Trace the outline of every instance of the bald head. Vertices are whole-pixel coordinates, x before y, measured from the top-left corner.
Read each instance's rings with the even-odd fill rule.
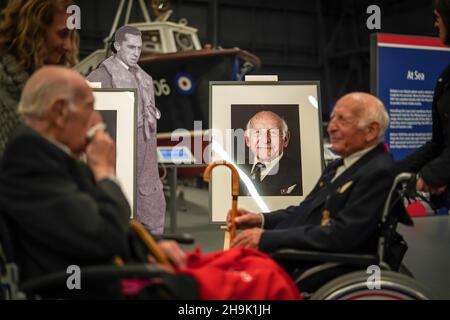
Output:
[[[25,117],[43,118],[50,106],[56,101],[60,101],[67,104],[67,107],[74,112],[75,105],[74,101],[79,98],[83,98],[84,95],[91,90],[82,76],[78,72],[64,67],[56,66],[45,66],[34,73],[27,82],[22,92],[18,108],[18,112]]]
[[[389,117],[382,102],[374,96],[366,93],[356,92],[345,95],[338,100],[333,111],[328,128],[328,132],[331,140],[333,150],[338,154],[345,158],[354,153],[371,147],[382,141],[389,123]]]
[[[19,105],[19,112],[25,117],[25,123],[39,133],[68,147],[74,155],[78,155],[85,150],[87,143],[86,135],[88,130],[94,124],[94,98],[92,90],[88,85],[84,78],[77,72],[63,67],[51,66],[47,66],[40,69],[32,75],[24,87]]]
[[[380,127],[380,131],[378,137],[380,141],[382,141],[389,124],[389,117],[387,112],[384,106],[383,102],[376,97],[370,94],[362,92],[353,92],[355,93],[350,93],[342,97],[339,101],[347,106],[352,109],[355,115],[358,119],[358,126],[361,128],[368,127],[366,126],[373,122],[378,123]]]
[[[261,161],[265,162],[270,161],[280,156],[288,145],[290,136],[286,122],[279,116],[275,113],[270,111],[262,111],[257,113],[251,118],[247,124],[245,138],[246,144],[256,157],[257,161]]]
[[[275,113],[271,111],[261,111],[257,113],[248,121],[246,128],[248,130],[256,127],[258,123],[264,122],[276,123],[276,128],[280,129],[284,137],[288,132],[288,127],[284,119],[283,119],[278,115]]]

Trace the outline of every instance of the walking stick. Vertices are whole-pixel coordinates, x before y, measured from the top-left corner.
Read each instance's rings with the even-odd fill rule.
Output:
[[[138,221],[134,220],[130,220],[129,223],[131,227],[138,235],[147,247],[152,255],[154,256],[156,261],[167,267],[170,273],[175,273],[175,269],[163,251],[158,247],[157,243],[145,228]]]
[[[234,239],[236,235],[236,228],[235,219],[237,215],[237,205],[239,193],[239,174],[235,167],[231,164],[225,161],[217,161],[210,164],[205,170],[203,178],[205,182],[210,182],[210,174],[213,169],[218,166],[222,165],[228,167],[232,172],[232,198],[231,221],[231,230],[226,231],[224,243],[224,249],[228,249],[231,243]]]

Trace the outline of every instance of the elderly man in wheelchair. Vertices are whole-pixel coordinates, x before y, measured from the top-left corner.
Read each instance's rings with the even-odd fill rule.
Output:
[[[400,270],[400,264],[407,247],[400,235],[396,233],[397,222],[413,224],[396,196],[399,189],[410,176],[400,176],[393,185],[396,172],[393,160],[386,151],[383,142],[384,135],[388,126],[389,118],[381,101],[371,95],[363,93],[351,93],[341,98],[334,108],[328,128],[333,150],[342,158],[331,163],[325,170],[314,188],[300,205],[268,213],[254,213],[240,208],[234,221],[238,229],[244,229],[234,240],[232,245],[258,249],[271,254],[291,275],[305,297],[322,298],[351,298],[368,296],[393,297],[393,292],[369,291],[366,280],[371,276],[365,270],[381,270],[381,280],[399,279],[403,286],[397,286],[396,297],[406,297],[425,298],[413,280],[391,272]],[[326,282],[341,275],[352,271],[357,272],[339,278],[320,289]],[[411,288],[402,293],[399,287],[407,287]],[[340,290],[347,285],[350,290]],[[231,227],[230,214],[227,223]],[[333,294],[337,290],[339,294]]]

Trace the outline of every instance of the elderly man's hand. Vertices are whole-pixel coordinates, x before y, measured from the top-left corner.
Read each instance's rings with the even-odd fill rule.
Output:
[[[175,241],[163,240],[158,242],[158,244],[161,250],[165,253],[168,258],[176,267],[181,268],[185,268],[186,266],[186,255],[185,253],[179,246]]]
[[[87,162],[89,166],[93,172],[96,180],[98,181],[112,175],[115,175],[115,162],[116,158],[115,145],[111,137],[105,132],[101,130],[97,130],[92,140],[89,144],[86,149]]]
[[[260,227],[262,223],[262,218],[260,214],[257,214],[241,208],[237,210],[237,217],[235,218],[236,228],[239,229],[245,229],[257,227]],[[232,224],[231,217],[231,209],[228,213],[227,218],[227,226],[230,231],[230,229]]]
[[[239,234],[234,240],[231,245],[231,247],[242,247],[247,248],[258,249],[259,247],[260,240],[261,236],[264,231],[262,229],[258,228],[254,228],[246,230],[245,230],[239,233]]]
[[[419,178],[416,183],[416,190],[419,191],[424,192],[428,192],[435,195],[439,195],[443,193],[446,189],[446,186],[438,187],[433,187],[428,185],[423,179],[424,178]]]

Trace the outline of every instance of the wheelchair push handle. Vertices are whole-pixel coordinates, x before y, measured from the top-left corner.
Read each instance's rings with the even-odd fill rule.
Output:
[[[382,218],[383,223],[386,221],[392,206],[395,200],[403,197],[408,194],[415,193],[416,179],[416,174],[406,172],[402,172],[396,176],[393,183],[387,198],[383,209]],[[413,225],[413,222],[406,212],[400,216],[400,221],[407,225]],[[402,187],[404,191],[401,191]]]
[[[396,176],[394,182],[394,186],[397,186],[398,184],[406,182],[406,183],[415,185],[416,179],[416,174],[411,173],[407,172],[402,172]]]

